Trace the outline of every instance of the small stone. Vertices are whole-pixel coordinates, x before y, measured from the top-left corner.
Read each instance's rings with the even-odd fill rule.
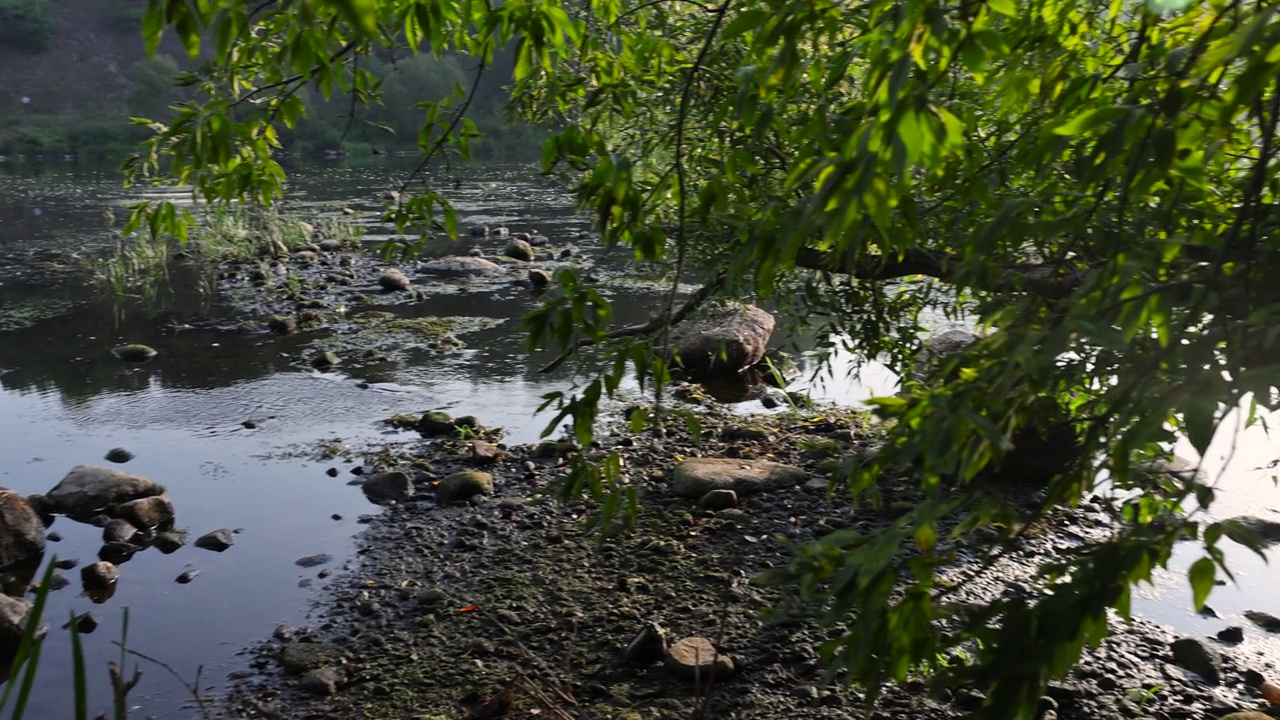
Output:
[[[134,458],[136,456],[126,449],[121,447],[117,447],[110,450],[105,454],[105,460],[116,463],[125,463]]]
[[[545,288],[549,286],[551,282],[551,277],[546,271],[539,269],[529,269],[527,277],[531,286],[535,288]]]
[[[112,562],[100,561],[84,567],[81,571],[82,584],[86,590],[102,590],[117,582],[120,573],[117,568]]]
[[[69,570],[74,568],[79,564],[79,560],[75,558],[58,559],[54,564],[55,567],[62,570]]]
[[[705,684],[709,679],[724,680],[732,676],[735,668],[732,659],[726,655],[718,652],[708,639],[699,637],[683,638],[670,646],[665,657],[665,664],[669,671],[682,678],[693,680]]]
[[[103,540],[107,543],[113,543],[115,542],[126,543],[130,542],[139,532],[137,528],[128,521],[123,519],[113,519],[107,523],[103,529]]]
[[[698,501],[698,509],[714,511],[728,509],[736,506],[738,501],[737,493],[731,489],[716,489],[707,493]]]
[[[159,533],[153,538],[151,544],[166,555],[171,554],[185,545],[187,541],[187,533],[180,531],[169,531]]]
[[[378,280],[378,285],[385,290],[391,292],[408,290],[411,285],[410,280],[405,276],[403,272],[397,269],[392,268],[385,270]]]
[[[528,242],[521,240],[512,240],[504,249],[503,254],[516,260],[528,262],[534,260],[534,253],[533,249]]]
[[[299,675],[328,665],[336,661],[338,657],[338,651],[331,645],[320,643],[297,642],[285,646],[281,655],[281,662],[287,674]]]
[[[1262,611],[1246,610],[1243,614],[1248,619],[1263,630],[1274,633],[1280,633],[1280,618]]]
[[[1174,660],[1177,665],[1198,675],[1211,685],[1216,685],[1220,683],[1220,665],[1221,661],[1219,653],[1199,639],[1195,638],[1182,638],[1173,642],[1171,647]]]
[[[404,502],[415,494],[415,488],[412,480],[407,473],[400,471],[381,473],[370,478],[362,484],[362,489],[366,497],[372,502],[379,504],[395,502]]]
[[[653,622],[648,622],[640,630],[624,651],[624,658],[631,664],[642,666],[648,666],[662,660],[667,651],[666,637],[660,626]]]
[[[1244,638],[1243,628],[1236,626],[1231,626],[1219,631],[1216,636],[1220,641],[1233,644],[1242,642]]]
[[[113,348],[112,354],[123,361],[136,363],[148,361],[157,355],[157,351],[149,346],[141,344],[128,344]]]
[[[326,474],[330,477],[336,477],[340,474],[338,468],[334,467],[331,467],[326,470]]]
[[[501,452],[494,444],[479,440],[471,442],[470,447],[472,459],[476,464],[491,464],[497,462],[501,456]]]
[[[176,516],[171,500],[165,495],[157,495],[128,502],[115,507],[115,515],[119,518],[126,520],[138,529],[152,529],[171,524]]]
[[[178,584],[188,584],[193,581],[200,571],[195,569],[190,569],[181,573],[175,580]]]
[[[63,629],[69,629],[74,627],[75,631],[80,634],[90,634],[94,632],[100,623],[91,612],[86,612],[76,616],[70,621],[63,625]]]
[[[319,250],[326,252],[334,252],[342,250],[342,243],[338,240],[330,238],[322,240],[318,243]]]
[[[224,528],[207,533],[196,540],[194,544],[197,547],[221,553],[233,545],[232,531]]]
[[[335,352],[328,351],[318,353],[312,358],[310,363],[313,368],[319,370],[323,370],[331,368],[339,362],[339,358]]]
[[[268,319],[267,324],[270,331],[276,334],[283,335],[287,335],[296,331],[297,327],[297,321],[295,318],[286,316],[274,316]]]
[[[257,429],[258,425],[255,421],[251,420],[246,420],[241,423],[241,426],[246,429]]]
[[[47,534],[46,539],[50,542],[60,542],[63,540],[63,536],[59,532],[55,531]]]
[[[454,502],[465,501],[478,494],[491,495],[494,491],[493,477],[488,473],[476,471],[462,471],[450,475],[440,482],[436,489],[436,495],[437,503],[442,505]]]
[[[423,414],[416,426],[417,431],[424,436],[430,437],[452,435],[457,434],[457,428],[460,423],[447,413],[440,411],[430,411]]]
[[[113,541],[105,543],[98,553],[99,559],[116,565],[124,564],[130,560],[137,551],[137,547],[128,542]]]
[[[311,555],[302,557],[296,560],[295,564],[304,568],[308,568],[326,564],[334,559],[332,555],[325,553]]]

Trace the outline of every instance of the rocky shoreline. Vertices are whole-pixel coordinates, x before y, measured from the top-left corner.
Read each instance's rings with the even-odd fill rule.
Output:
[[[807,718],[962,718],[984,700],[975,690],[933,695],[923,682],[893,688],[869,707],[857,690],[827,683],[818,650],[830,631],[796,610],[768,618],[770,608],[794,607],[787,589],[757,586],[751,578],[789,561],[781,538],[803,542],[843,528],[872,529],[892,522],[893,506],[911,502],[915,491],[908,480],[886,482],[884,511],[855,507],[827,490],[826,471],[843,456],[866,451],[875,440],[857,414],[835,411],[748,418],[712,409],[705,411],[700,439],[674,419],[657,432],[632,433],[619,421],[603,432],[597,453],[616,451],[643,507],[634,531],[591,535],[583,523],[591,509],[577,503],[563,506],[541,495],[566,469],[553,444],[507,447],[459,437],[430,437],[361,465],[362,478],[403,472],[416,488],[368,520],[355,564],[332,579],[309,628],[279,628],[273,638],[250,650],[252,672],[239,676],[226,708],[230,716],[250,718],[616,718],[623,720],[694,717],[760,719],[799,714]],[[1068,679],[1053,684],[1042,704],[1042,719],[1207,718],[1268,706],[1257,689],[1270,667],[1216,639],[1179,638],[1153,622],[1115,623],[1112,637],[1088,654]],[[996,573],[966,587],[960,600],[974,602],[1002,593],[1030,591],[1025,581],[1043,559],[1105,529],[1106,517],[1086,503],[1079,510],[1056,513]],[[480,471],[492,478],[491,492],[477,491],[464,501],[440,502],[450,477]],[[703,672],[691,673],[689,657],[664,657],[662,645],[684,640],[683,647],[713,648],[713,658],[693,653]],[[698,468],[691,458],[726,458],[727,468]],[[954,572],[971,569],[962,556]]]

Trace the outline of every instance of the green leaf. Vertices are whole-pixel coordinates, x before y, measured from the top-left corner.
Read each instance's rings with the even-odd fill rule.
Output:
[[[1077,114],[1054,127],[1052,131],[1055,135],[1066,136],[1079,135],[1124,116],[1130,112],[1129,108],[1113,106],[1099,108],[1091,109]]]
[[[1193,606],[1198,613],[1203,607],[1214,586],[1216,574],[1216,565],[1209,557],[1202,557],[1192,564],[1188,572],[1188,577],[1193,593]]]

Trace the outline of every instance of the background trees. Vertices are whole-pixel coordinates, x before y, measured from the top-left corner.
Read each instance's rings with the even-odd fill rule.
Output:
[[[467,115],[499,50],[514,42],[513,106],[522,116],[556,128],[543,153],[543,169],[564,179],[597,218],[605,240],[704,288],[688,300],[672,290],[655,321],[637,328],[610,328],[608,303],[566,270],[557,274],[559,290],[530,320],[533,338],[572,350],[602,344],[617,362],[575,392],[547,400],[588,440],[597,402],[629,372],[660,380],[666,368],[647,351],[668,323],[714,295],[758,296],[786,302],[865,358],[886,357],[902,366],[918,345],[918,314],[926,307],[968,317],[986,333],[931,383],[877,403],[893,426],[882,453],[848,472],[848,492],[875,503],[876,478],[896,467],[912,467],[930,498],[879,537],[838,534],[799,554],[786,579],[797,582],[849,629],[826,650],[832,665],[871,686],[923,667],[985,686],[992,715],[1015,716],[1031,708],[1045,680],[1070,666],[1083,644],[1104,634],[1109,607],[1126,613],[1130,589],[1165,561],[1179,537],[1199,538],[1207,554],[1190,572],[1198,603],[1224,569],[1219,538],[1255,539],[1240,527],[1184,511],[1212,504],[1214,490],[1205,478],[1144,473],[1142,466],[1181,432],[1202,452],[1231,408],[1274,405],[1280,349],[1275,212],[1280,29],[1271,6],[1240,0],[1172,4],[1058,0],[685,1],[552,3],[539,0],[314,0],[290,4],[153,0],[143,26],[151,44],[171,28],[194,55],[202,46],[210,61],[184,80],[200,91],[128,167],[135,182],[166,171],[209,201],[274,202],[286,179],[272,152],[304,113],[301,92],[351,93],[360,106],[393,89],[379,86],[370,61],[390,49],[456,53],[466,77],[448,98],[426,102],[419,144],[428,162],[466,153],[477,132]],[[1123,531],[1064,558],[1046,575],[1036,600],[1001,600],[975,616],[943,618],[933,578],[959,539],[982,527],[994,535],[993,553],[1054,509],[1100,489]],[[1037,438],[1068,449],[1030,508],[1001,501],[980,478]],[[415,174],[386,219],[458,230],[447,200]],[[164,205],[138,207],[133,226],[183,233],[182,214]],[[940,667],[938,654],[957,647],[977,648],[974,665]]]

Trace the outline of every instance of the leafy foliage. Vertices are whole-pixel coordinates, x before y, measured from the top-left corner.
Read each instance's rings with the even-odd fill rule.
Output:
[[[935,377],[877,405],[894,423],[882,453],[848,472],[850,497],[877,503],[876,480],[893,468],[912,467],[929,499],[874,536],[840,533],[797,551],[795,565],[773,579],[792,583],[847,629],[824,652],[834,669],[873,688],[922,669],[985,690],[989,717],[1028,717],[1043,686],[1106,632],[1109,608],[1127,614],[1132,585],[1149,580],[1181,537],[1201,540],[1207,555],[1190,576],[1198,604],[1225,567],[1218,540],[1244,534],[1184,509],[1211,506],[1215,492],[1204,477],[1144,470],[1181,432],[1203,454],[1231,407],[1275,407],[1280,361],[1276,171],[1280,34],[1274,8],[1255,0],[1136,4],[1109,0],[902,0],[690,3],[593,0],[569,6],[537,0],[327,0],[262,6],[252,15],[231,1],[152,2],[143,29],[153,48],[166,28],[209,61],[188,79],[204,96],[163,126],[128,169],[135,182],[150,178],[167,158],[170,175],[210,201],[273,203],[283,190],[284,173],[272,157],[281,130],[301,119],[303,86],[373,104],[381,88],[361,59],[388,48],[465,55],[477,68],[448,98],[424,100],[419,143],[427,163],[466,156],[477,130],[466,118],[479,79],[499,48],[515,43],[513,105],[524,117],[558,127],[543,149],[543,169],[565,180],[595,217],[606,241],[705,287],[680,306],[673,288],[650,324],[611,330],[609,304],[567,271],[557,274],[558,291],[530,320],[533,337],[571,352],[605,344],[615,360],[576,391],[546,399],[585,446],[600,402],[629,372],[660,385],[667,369],[650,345],[699,302],[714,295],[757,296],[783,303],[864,359],[891,358],[902,370],[917,348],[919,312],[929,308],[972,319],[986,333]],[[1064,555],[1044,570],[1036,597],[996,600],[976,614],[954,614],[934,578],[979,529],[995,536],[993,558],[1045,515],[1095,492],[1121,527],[1113,537]],[[982,478],[1018,467],[1017,453],[1037,444],[1066,450],[1030,508],[1005,501]],[[438,190],[426,184],[388,206],[387,220],[457,232],[456,215]],[[139,207],[133,226],[175,232],[180,217],[163,208]],[[569,489],[605,496],[609,467],[579,472]],[[957,668],[937,661],[949,651],[977,646],[975,661]]]
[[[8,45],[30,51],[38,52],[47,50],[51,47],[57,27],[51,0],[0,0],[0,46]]]

